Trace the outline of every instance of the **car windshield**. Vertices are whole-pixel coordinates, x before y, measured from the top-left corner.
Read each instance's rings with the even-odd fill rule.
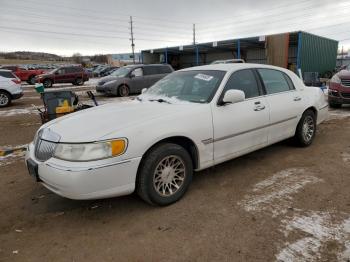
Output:
[[[181,71],[172,73],[156,83],[145,92],[139,96],[140,100],[146,100],[162,102],[171,102],[171,98],[184,101],[200,103],[206,103],[210,101],[215,93],[225,74],[225,71],[211,70],[194,70],[192,71]]]
[[[123,77],[127,76],[127,75],[131,70],[133,68],[127,67],[123,67],[118,69],[114,71],[112,71],[114,72],[110,74],[110,76]]]

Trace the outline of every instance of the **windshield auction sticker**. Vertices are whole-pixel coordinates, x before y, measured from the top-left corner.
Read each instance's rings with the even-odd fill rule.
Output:
[[[213,78],[214,77],[209,75],[198,73],[200,74],[195,75],[194,78],[206,81],[211,81]]]

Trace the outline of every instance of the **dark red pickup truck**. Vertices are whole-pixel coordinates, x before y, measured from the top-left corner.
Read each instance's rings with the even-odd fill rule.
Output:
[[[36,76],[44,73],[46,71],[41,69],[33,70],[29,70],[16,66],[2,66],[1,69],[11,70],[21,81],[25,81],[29,84],[35,84],[35,78]]]

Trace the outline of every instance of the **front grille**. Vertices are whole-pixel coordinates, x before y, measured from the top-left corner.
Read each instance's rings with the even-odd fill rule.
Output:
[[[341,93],[342,97],[346,98],[350,98],[350,93]]]
[[[40,139],[37,139],[37,141],[35,145],[35,157],[40,161],[45,161],[49,159],[53,156],[55,148],[56,148],[56,143],[55,143]]]
[[[341,83],[343,86],[350,87],[350,79],[341,79]]]

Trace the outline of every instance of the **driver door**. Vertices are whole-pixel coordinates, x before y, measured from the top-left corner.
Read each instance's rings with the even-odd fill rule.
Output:
[[[141,90],[147,86],[147,83],[145,83],[144,74],[143,75],[143,70],[141,67],[133,70],[130,74],[131,77],[130,82],[130,89],[131,93],[141,93]]]
[[[57,83],[65,83],[66,81],[66,68],[61,68],[57,71],[56,72],[54,78],[54,82]]]
[[[213,115],[214,137],[214,160],[215,164],[231,159],[267,145],[268,139],[269,109],[269,105],[263,95],[262,89],[255,73],[250,69],[238,70],[232,74],[227,82],[223,92],[220,98],[222,100],[225,92],[230,89],[238,89],[245,93],[245,100],[237,103],[220,105],[214,104],[212,109]]]

